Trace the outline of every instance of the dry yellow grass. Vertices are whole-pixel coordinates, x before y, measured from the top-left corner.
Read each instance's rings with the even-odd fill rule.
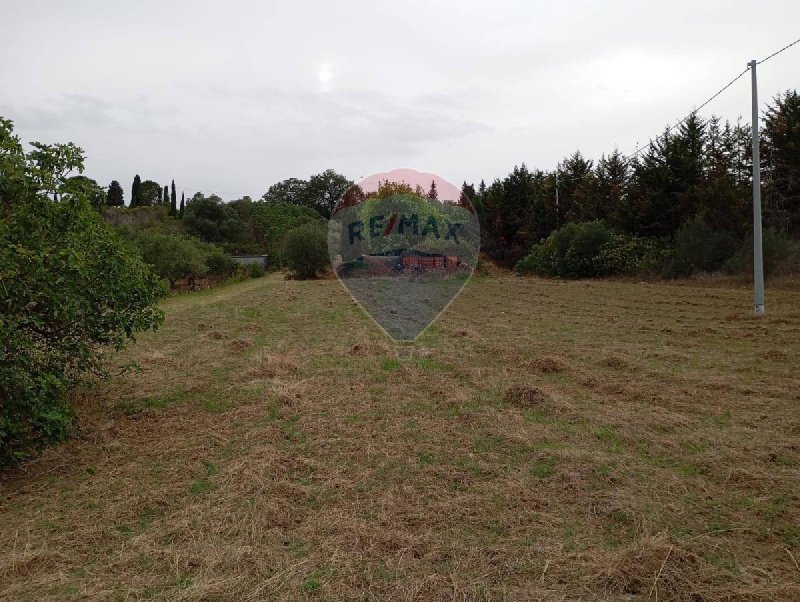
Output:
[[[165,328],[142,339],[115,362],[136,360],[143,370],[76,393],[81,427],[76,437],[0,480],[0,598],[7,600],[259,600],[263,599],[522,600],[537,599],[800,600],[800,419],[797,368],[800,357],[800,293],[769,291],[767,319],[750,319],[750,291],[703,286],[609,282],[551,282],[496,274],[474,281],[412,349],[390,345],[334,281],[286,282],[278,275],[166,301]]]

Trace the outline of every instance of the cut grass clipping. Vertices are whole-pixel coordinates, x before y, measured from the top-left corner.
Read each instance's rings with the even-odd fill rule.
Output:
[[[771,290],[769,316],[762,321],[749,318],[750,290],[677,285],[606,282],[552,282],[496,274],[473,281],[416,344],[398,352],[334,281],[286,281],[279,274],[165,301],[165,327],[144,337],[114,362],[137,361],[142,370],[74,393],[81,428],[69,442],[52,449],[0,480],[0,598],[7,600],[506,600],[800,600],[800,419],[796,367],[800,361],[800,294]]]

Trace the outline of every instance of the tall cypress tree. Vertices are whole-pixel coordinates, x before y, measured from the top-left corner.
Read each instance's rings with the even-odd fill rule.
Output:
[[[183,192],[182,193],[182,194],[179,211],[179,218],[182,219],[184,215],[185,203],[185,196]]]
[[[162,198],[162,203],[168,203],[169,201],[169,190],[167,185],[165,185],[163,189]]]
[[[141,178],[137,173],[134,178],[132,186],[130,207],[138,207],[141,203]]]
[[[170,215],[177,216],[178,211],[177,207],[177,203],[176,190],[174,179],[173,178],[171,185],[170,210]]]

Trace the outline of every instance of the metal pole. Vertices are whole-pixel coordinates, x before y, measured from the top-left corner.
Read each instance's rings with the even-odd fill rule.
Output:
[[[757,76],[756,72],[757,60],[752,60],[749,64],[751,70],[752,92],[752,154],[753,218],[754,258],[754,315],[758,317],[765,315],[762,233],[761,198],[760,163],[759,134],[759,113],[757,91]]]

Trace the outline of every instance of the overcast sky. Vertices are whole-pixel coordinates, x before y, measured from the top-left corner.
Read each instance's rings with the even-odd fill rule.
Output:
[[[87,174],[106,186],[112,178],[121,181],[128,201],[133,174],[165,184],[174,177],[179,191],[217,193],[229,200],[245,194],[257,197],[278,179],[307,176],[331,167],[355,179],[402,166],[439,174],[456,183],[503,177],[518,162],[548,170],[576,148],[594,159],[616,147],[628,153],[706,99],[747,65],[800,37],[800,1],[730,2],[710,0],[569,2],[483,0],[366,2],[166,1],[153,2],[0,0],[0,115],[13,119],[24,141],[75,142],[87,152]],[[800,43],[758,68],[762,102],[786,88],[800,88]],[[750,114],[749,77],[744,78],[705,110],[733,120]]]

